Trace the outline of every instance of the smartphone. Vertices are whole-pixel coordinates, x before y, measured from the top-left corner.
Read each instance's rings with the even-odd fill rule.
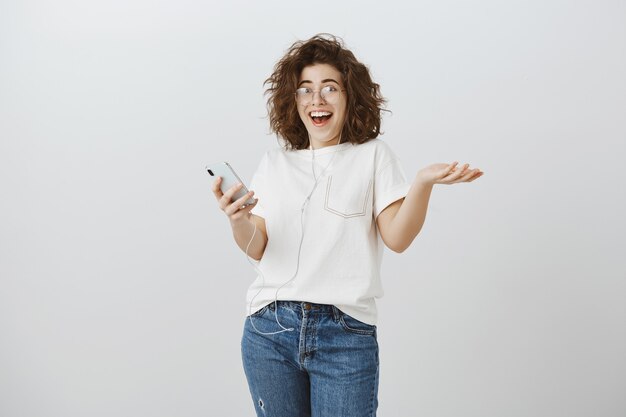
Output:
[[[208,164],[206,167],[207,172],[213,177],[221,177],[222,181],[220,185],[220,188],[223,193],[239,183],[244,183],[235,172],[233,168],[226,162],[219,162],[221,163]],[[233,196],[232,201],[235,201],[249,192],[249,191],[245,185]],[[255,199],[250,198],[244,202],[243,208],[244,207],[255,203]]]

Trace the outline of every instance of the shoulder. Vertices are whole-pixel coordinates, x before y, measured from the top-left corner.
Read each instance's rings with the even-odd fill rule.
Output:
[[[283,173],[291,168],[294,164],[298,164],[300,158],[297,158],[296,151],[292,151],[279,147],[271,147],[273,148],[266,149],[261,158],[259,165],[259,171],[266,173]]]
[[[261,159],[261,163],[270,164],[280,159],[285,157],[286,150],[282,148],[278,147],[274,147],[267,149],[263,154]]]
[[[365,143],[354,146],[352,151],[363,155],[367,155],[368,159],[373,159],[377,168],[379,169],[392,162],[398,160],[398,158],[388,143],[379,139],[372,139]]]
[[[374,152],[374,153],[382,155],[386,155],[393,154],[393,152],[389,144],[382,140],[377,138],[378,139],[373,139],[361,144],[355,145],[352,148],[356,151]]]
[[[270,159],[275,158],[279,155],[284,154],[285,150],[279,147],[271,147],[273,148],[269,148],[264,152],[263,157],[265,159],[269,158]]]

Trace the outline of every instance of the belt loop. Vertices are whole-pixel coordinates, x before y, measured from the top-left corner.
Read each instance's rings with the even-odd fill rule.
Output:
[[[332,305],[333,317],[336,322],[339,321],[341,315],[340,314],[340,310],[334,305]]]

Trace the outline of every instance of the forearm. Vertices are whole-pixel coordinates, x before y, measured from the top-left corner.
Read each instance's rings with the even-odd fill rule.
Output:
[[[433,186],[416,180],[412,185],[408,193],[394,217],[390,223],[389,234],[394,247],[397,252],[401,252],[408,248],[420,231],[425,221],[429,200]]]
[[[231,221],[231,227],[235,241],[242,251],[246,252],[246,248],[248,248],[247,254],[255,260],[260,260],[263,255],[267,241],[265,234],[258,226],[256,232],[254,231],[255,225],[254,221],[250,218],[243,218],[236,221]],[[254,233],[254,237],[251,243],[250,241]]]

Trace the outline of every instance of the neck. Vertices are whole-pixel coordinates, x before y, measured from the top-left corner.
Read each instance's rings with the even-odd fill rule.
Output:
[[[310,150],[311,150],[322,148],[327,146],[315,147],[313,146],[313,142],[310,136],[309,135]],[[333,146],[337,145],[341,143],[341,134],[340,134],[335,144],[333,145],[326,145],[329,146]]]

